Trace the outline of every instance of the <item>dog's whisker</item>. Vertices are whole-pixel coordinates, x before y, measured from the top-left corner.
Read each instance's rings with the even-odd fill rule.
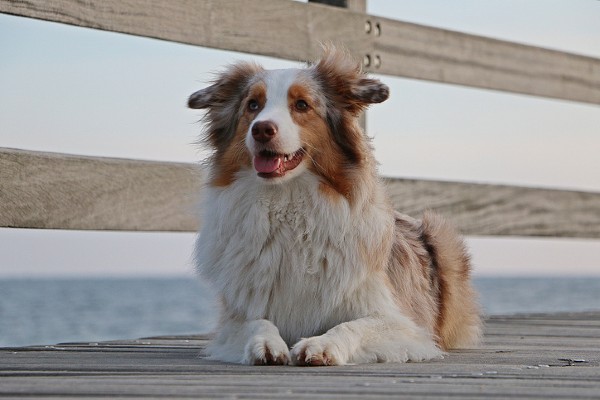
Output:
[[[319,163],[310,153],[311,152],[305,152],[305,156],[310,159],[310,160],[315,167],[320,170],[323,171],[326,169],[321,165]],[[314,150],[318,149],[314,146],[306,143],[304,147],[309,148]]]

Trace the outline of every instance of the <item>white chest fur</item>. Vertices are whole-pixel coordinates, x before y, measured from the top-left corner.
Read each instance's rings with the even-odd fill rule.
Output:
[[[267,319],[275,324],[286,342],[293,343],[301,337],[318,334],[341,322],[365,315],[386,301],[388,296],[373,296],[373,290],[381,291],[382,284],[366,265],[364,248],[389,232],[388,216],[382,209],[374,208],[352,212],[345,199],[331,200],[320,192],[318,178],[307,172],[282,185],[265,185],[249,171],[227,188],[209,188],[203,210],[202,229],[196,244],[196,260],[200,273],[221,295],[228,312],[246,319]]]

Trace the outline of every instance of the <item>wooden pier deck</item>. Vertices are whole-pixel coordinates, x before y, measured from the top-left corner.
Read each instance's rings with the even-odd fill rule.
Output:
[[[491,317],[487,318],[485,339],[482,348],[449,353],[443,360],[422,363],[359,365],[336,367],[253,367],[220,363],[205,359],[202,354],[207,338],[202,336],[164,337],[95,343],[71,343],[58,345],[0,349],[0,397],[27,398],[290,398],[320,399],[325,398],[363,399],[394,398],[560,398],[569,399],[600,398],[600,311],[588,313]]]

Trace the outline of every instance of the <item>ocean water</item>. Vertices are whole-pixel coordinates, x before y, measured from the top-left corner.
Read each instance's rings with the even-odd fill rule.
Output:
[[[168,278],[170,279],[13,279],[0,280],[0,347],[53,344],[78,341],[91,342],[116,339],[131,339],[151,336],[189,334],[208,332],[213,328],[216,320],[216,304],[210,291],[194,279]],[[480,294],[480,301],[486,314],[503,314],[600,310],[600,278],[475,278],[475,284]]]

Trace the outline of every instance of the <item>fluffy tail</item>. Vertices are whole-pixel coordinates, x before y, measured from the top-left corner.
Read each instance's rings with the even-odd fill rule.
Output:
[[[460,236],[444,219],[431,212],[426,212],[423,217],[422,224],[422,239],[430,255],[433,269],[433,280],[437,289],[439,309],[435,332],[438,338],[439,345],[444,349],[473,347],[479,343],[482,332],[482,325],[476,292],[472,287],[470,279],[471,266],[470,257]]]

